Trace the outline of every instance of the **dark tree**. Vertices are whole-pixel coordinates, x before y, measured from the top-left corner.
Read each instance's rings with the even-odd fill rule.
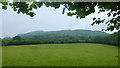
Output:
[[[14,38],[13,36],[13,40],[21,40],[23,39],[19,36],[15,36]]]

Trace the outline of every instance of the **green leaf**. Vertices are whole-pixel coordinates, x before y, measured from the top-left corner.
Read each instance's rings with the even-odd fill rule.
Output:
[[[80,17],[81,18],[85,18],[86,15],[85,14],[81,14]]]
[[[51,6],[55,8],[56,9],[60,7],[60,3],[56,2],[57,3],[51,3]]]
[[[34,4],[31,6],[35,9],[37,9],[37,6]]]
[[[49,7],[50,5],[48,2],[46,3],[44,3],[46,7]]]
[[[94,20],[96,20],[95,16],[93,19]]]
[[[70,12],[67,13],[68,16],[72,16],[72,13]]]
[[[110,25],[111,26],[107,27],[107,30],[113,31],[114,30],[114,26]]]
[[[1,7],[6,10],[7,8],[8,7],[4,5],[4,6]]]
[[[3,5],[8,5],[8,3],[6,2],[2,2]]]
[[[17,11],[17,7],[16,9],[14,6],[13,11]]]
[[[33,14],[35,13],[31,12],[28,14],[32,17],[35,15]]]
[[[42,2],[36,2],[36,3],[39,8],[44,4]]]
[[[13,6],[13,4],[11,3],[9,3],[9,6]]]

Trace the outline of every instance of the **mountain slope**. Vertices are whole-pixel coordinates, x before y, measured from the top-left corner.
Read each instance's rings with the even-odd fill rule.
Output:
[[[101,37],[106,36],[110,35],[104,32],[98,31],[84,30],[62,30],[60,31],[35,31],[23,34],[20,34],[17,36],[21,36],[23,39],[28,40],[67,40],[74,39],[81,40],[85,40],[87,38],[93,38],[97,36],[103,36]]]

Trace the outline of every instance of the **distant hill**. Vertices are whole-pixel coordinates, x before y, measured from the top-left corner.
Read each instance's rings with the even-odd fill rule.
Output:
[[[112,34],[110,34],[100,31],[83,30],[62,30],[60,31],[35,31],[27,33],[17,35],[17,36],[10,38],[12,37],[7,37],[2,40],[2,46],[16,45],[20,45],[35,44],[58,44],[73,43],[94,43],[107,44],[116,46],[120,45],[119,41],[120,39],[120,31],[116,32]]]
[[[98,31],[84,30],[62,30],[60,31],[35,31],[23,34],[19,34],[18,36],[21,36],[23,39],[28,40],[70,40],[70,39],[74,40],[75,39],[80,40],[84,40],[89,38],[93,38],[97,36],[103,36],[101,37],[108,36],[109,36],[109,34],[104,32]]]
[[[13,39],[9,36],[7,37],[2,38],[5,40],[11,40]]]

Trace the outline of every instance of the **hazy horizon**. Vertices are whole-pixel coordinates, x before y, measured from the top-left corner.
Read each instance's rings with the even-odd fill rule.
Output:
[[[106,28],[106,25],[104,24],[95,25],[91,26],[93,16],[94,17],[99,17],[109,19],[106,14],[106,12],[100,14],[96,14],[98,13],[96,12],[93,14],[91,14],[82,19],[77,19],[73,16],[74,17],[69,16],[68,17],[66,13],[64,14],[62,14],[62,8],[63,10],[62,6],[63,7],[62,5],[59,9],[49,8],[48,8],[44,6],[43,5],[40,9],[34,10],[33,11],[37,14],[33,17],[30,17],[26,15],[21,14],[17,14],[17,12],[15,12],[10,8],[12,7],[8,7],[8,9],[6,10],[0,9],[3,12],[1,13],[0,14],[2,14],[2,18],[1,16],[2,22],[0,22],[1,25],[2,23],[2,30],[0,30],[0,38],[3,38],[8,36],[12,37],[19,34],[27,33],[33,31],[50,31],[67,30],[71,30],[80,29],[96,31],[101,31]],[[106,32],[111,34],[112,33],[116,31],[115,29],[113,32],[107,31]],[[98,10],[98,9],[96,6],[96,10],[97,12]],[[64,12],[68,12],[67,10]]]
[[[35,31],[29,31],[31,32],[26,32],[14,35],[14,36],[6,36],[1,38],[9,37],[13,37],[16,36],[17,35],[24,34],[32,32],[37,32]],[[38,31],[49,32],[49,30],[36,30]],[[86,29],[72,29],[75,30],[88,30]],[[62,30],[52,30],[55,31],[64,31]],[[98,31],[100,30],[90,30],[93,31]],[[112,33],[104,32],[110,34]],[[102,32],[103,32],[105,31],[100,31]],[[71,29],[71,31],[72,31],[72,30]]]

